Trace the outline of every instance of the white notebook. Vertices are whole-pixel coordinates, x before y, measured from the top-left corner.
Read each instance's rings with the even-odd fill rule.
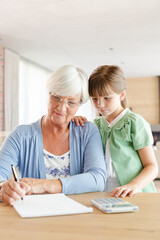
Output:
[[[90,208],[83,205],[71,199],[63,194],[44,194],[40,195],[29,195],[24,197],[23,201],[21,200],[16,201],[13,205],[13,206],[20,216],[24,218],[35,217],[51,216],[62,215],[76,214],[93,212],[93,208]]]

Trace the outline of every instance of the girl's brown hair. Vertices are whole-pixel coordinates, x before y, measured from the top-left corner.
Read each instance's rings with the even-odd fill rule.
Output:
[[[105,96],[109,94],[108,90],[109,88],[109,87],[115,92],[119,94],[124,90],[126,90],[126,83],[123,71],[122,72],[121,68],[115,65],[103,65],[94,70],[92,74],[90,75],[89,80],[89,95],[92,97]],[[125,97],[123,101],[121,103],[122,107],[126,108],[128,104],[127,103],[127,98]]]

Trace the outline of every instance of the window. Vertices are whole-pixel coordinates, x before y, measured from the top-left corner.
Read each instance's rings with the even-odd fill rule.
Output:
[[[28,61],[21,58],[20,62],[20,66],[19,87],[19,124],[25,124],[30,123],[36,121],[42,116],[46,114],[47,108],[47,96],[45,86],[46,81],[51,73],[51,72]]]

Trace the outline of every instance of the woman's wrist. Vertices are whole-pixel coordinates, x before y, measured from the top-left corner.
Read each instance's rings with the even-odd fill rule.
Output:
[[[60,179],[56,179],[50,180],[52,179],[46,179],[46,191],[44,192],[51,193],[62,193],[62,184]]]

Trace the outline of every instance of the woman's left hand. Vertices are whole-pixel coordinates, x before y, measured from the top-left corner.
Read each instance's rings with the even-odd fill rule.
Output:
[[[33,194],[52,193],[61,193],[62,191],[62,184],[60,180],[58,179],[52,179],[54,180],[47,179],[43,179],[27,178],[23,178],[19,180],[22,182],[24,182],[26,183],[31,187],[30,192],[29,190],[26,194],[28,195]]]
[[[114,189],[111,194],[111,196],[116,197],[124,197],[128,196],[131,197],[137,193],[138,191],[138,187],[136,185],[130,184],[126,184],[128,185],[124,185],[119,187],[114,188]]]

